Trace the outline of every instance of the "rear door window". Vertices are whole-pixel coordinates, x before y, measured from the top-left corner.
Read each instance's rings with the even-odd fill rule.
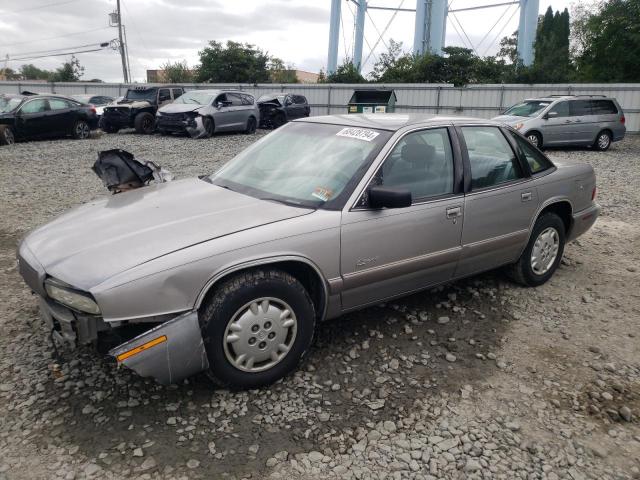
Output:
[[[241,96],[239,94],[231,93],[227,93],[227,100],[231,102],[231,106],[241,106],[243,105]]]
[[[541,153],[536,148],[532,146],[530,142],[523,138],[519,135],[512,131],[509,132],[516,142],[522,153],[525,157],[532,173],[534,174],[542,172],[552,167],[552,163]]]
[[[241,94],[242,104],[245,105],[250,106],[254,104],[254,98],[250,95],[243,94],[242,96]]]
[[[292,96],[294,103],[303,105],[307,103],[306,98],[303,96],[298,95],[294,95]]]
[[[618,110],[613,101],[609,100],[592,100],[591,105],[592,111],[594,115],[617,114]]]
[[[171,100],[171,96],[170,91],[169,89],[160,89],[158,95],[158,100],[159,102],[163,102]]]
[[[176,89],[172,89],[173,96],[174,100],[178,98],[183,95],[183,90],[178,88]]]
[[[515,180],[523,177],[518,160],[513,150],[498,127],[465,127],[461,128],[467,148],[471,170],[472,183],[471,181],[472,190],[486,188]]]
[[[71,108],[72,106],[70,103],[62,99],[52,98],[49,101],[50,109],[53,110],[59,110]]]
[[[570,108],[571,116],[583,116],[592,115],[591,104],[591,100],[575,100],[570,102]]]

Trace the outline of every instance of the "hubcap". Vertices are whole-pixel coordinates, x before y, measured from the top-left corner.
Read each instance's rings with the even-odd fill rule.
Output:
[[[246,304],[235,313],[229,322],[225,331],[223,342],[224,352],[227,359],[235,368],[247,372],[258,372],[270,369],[284,359],[294,343],[297,331],[297,320],[292,308],[279,298],[263,297],[254,300]]]
[[[527,137],[531,144],[532,144],[537,147],[538,145],[538,137],[535,135],[531,135]]]
[[[152,122],[152,121],[149,117],[145,118],[142,124],[143,129],[145,130],[149,130],[151,126]]]
[[[603,149],[607,148],[610,142],[609,136],[607,134],[603,134],[599,136],[598,141],[598,146],[602,149]]]
[[[559,235],[556,229],[552,227],[548,227],[540,233],[535,242],[531,254],[531,267],[534,273],[538,275],[543,275],[549,271],[556,260],[559,249]]]
[[[83,139],[87,137],[89,134],[89,128],[88,124],[82,122],[78,124],[76,128],[76,132],[78,137]]]

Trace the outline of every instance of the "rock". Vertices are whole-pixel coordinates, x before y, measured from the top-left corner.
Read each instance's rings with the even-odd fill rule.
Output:
[[[169,417],[166,422],[169,425],[176,425],[177,421],[176,417]]]
[[[397,370],[399,367],[399,360],[394,358],[389,363],[389,367],[394,370]]]
[[[383,426],[383,428],[386,432],[391,433],[395,432],[396,430],[396,425],[394,422],[390,421],[384,421]]]
[[[519,424],[515,422],[507,422],[505,425],[508,429],[515,432],[520,430],[521,427],[520,424]]]
[[[450,319],[448,316],[442,316],[438,318],[438,324],[445,324],[449,323]]]
[[[612,401],[613,400],[613,396],[608,392],[604,392],[601,394],[601,398],[604,400],[608,401]]]
[[[320,412],[322,413],[318,414],[318,420],[322,422],[328,422],[331,416],[329,413],[325,412]]]
[[[632,417],[632,413],[629,407],[625,406],[624,406],[619,409],[619,413],[622,418],[627,422],[631,422]]]
[[[470,458],[468,458],[466,463],[464,467],[464,471],[468,473],[470,473],[478,471],[482,468],[480,464],[477,460]]]
[[[321,452],[315,451],[311,451],[310,453],[309,451],[308,457],[311,462],[320,462],[324,456]]]
[[[257,444],[254,444],[250,446],[249,445],[248,452],[254,455],[257,454],[260,448],[261,447]]]
[[[201,462],[195,459],[189,459],[186,464],[187,468],[191,469],[195,469],[199,467]]]
[[[86,476],[92,476],[101,471],[102,469],[101,467],[93,463],[89,463],[84,469],[84,472]]]
[[[143,449],[139,447],[134,449],[133,454],[134,457],[142,457],[144,456],[144,452]]]
[[[156,467],[158,465],[153,457],[147,457],[143,462],[140,467],[141,470],[144,471],[150,470]]]
[[[445,359],[449,362],[453,362],[452,363],[456,361],[457,359],[457,358],[454,354],[450,353],[448,353],[445,355]]]

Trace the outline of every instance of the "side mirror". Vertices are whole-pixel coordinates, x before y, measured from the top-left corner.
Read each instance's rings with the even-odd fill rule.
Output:
[[[550,118],[555,117],[559,114],[556,112],[550,111],[552,112],[547,112],[543,117],[543,119],[548,120]]]
[[[372,208],[403,208],[411,206],[412,202],[412,196],[410,191],[401,189],[391,188],[380,186],[373,186],[368,189],[369,205]]]
[[[216,104],[216,108],[219,109],[223,108],[224,106],[223,102],[217,102]]]
[[[285,106],[289,106],[293,104],[293,102],[289,99],[288,98],[285,102]]]

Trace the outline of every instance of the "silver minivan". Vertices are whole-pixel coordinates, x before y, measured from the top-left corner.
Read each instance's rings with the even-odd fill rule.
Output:
[[[616,99],[593,95],[587,96],[564,95],[560,96],[553,95],[545,98],[527,99],[509,108],[501,115],[492,119],[512,126],[527,137],[532,144],[540,148],[555,146],[590,146],[603,151],[608,149],[612,142],[623,140],[626,130],[624,113]]]

